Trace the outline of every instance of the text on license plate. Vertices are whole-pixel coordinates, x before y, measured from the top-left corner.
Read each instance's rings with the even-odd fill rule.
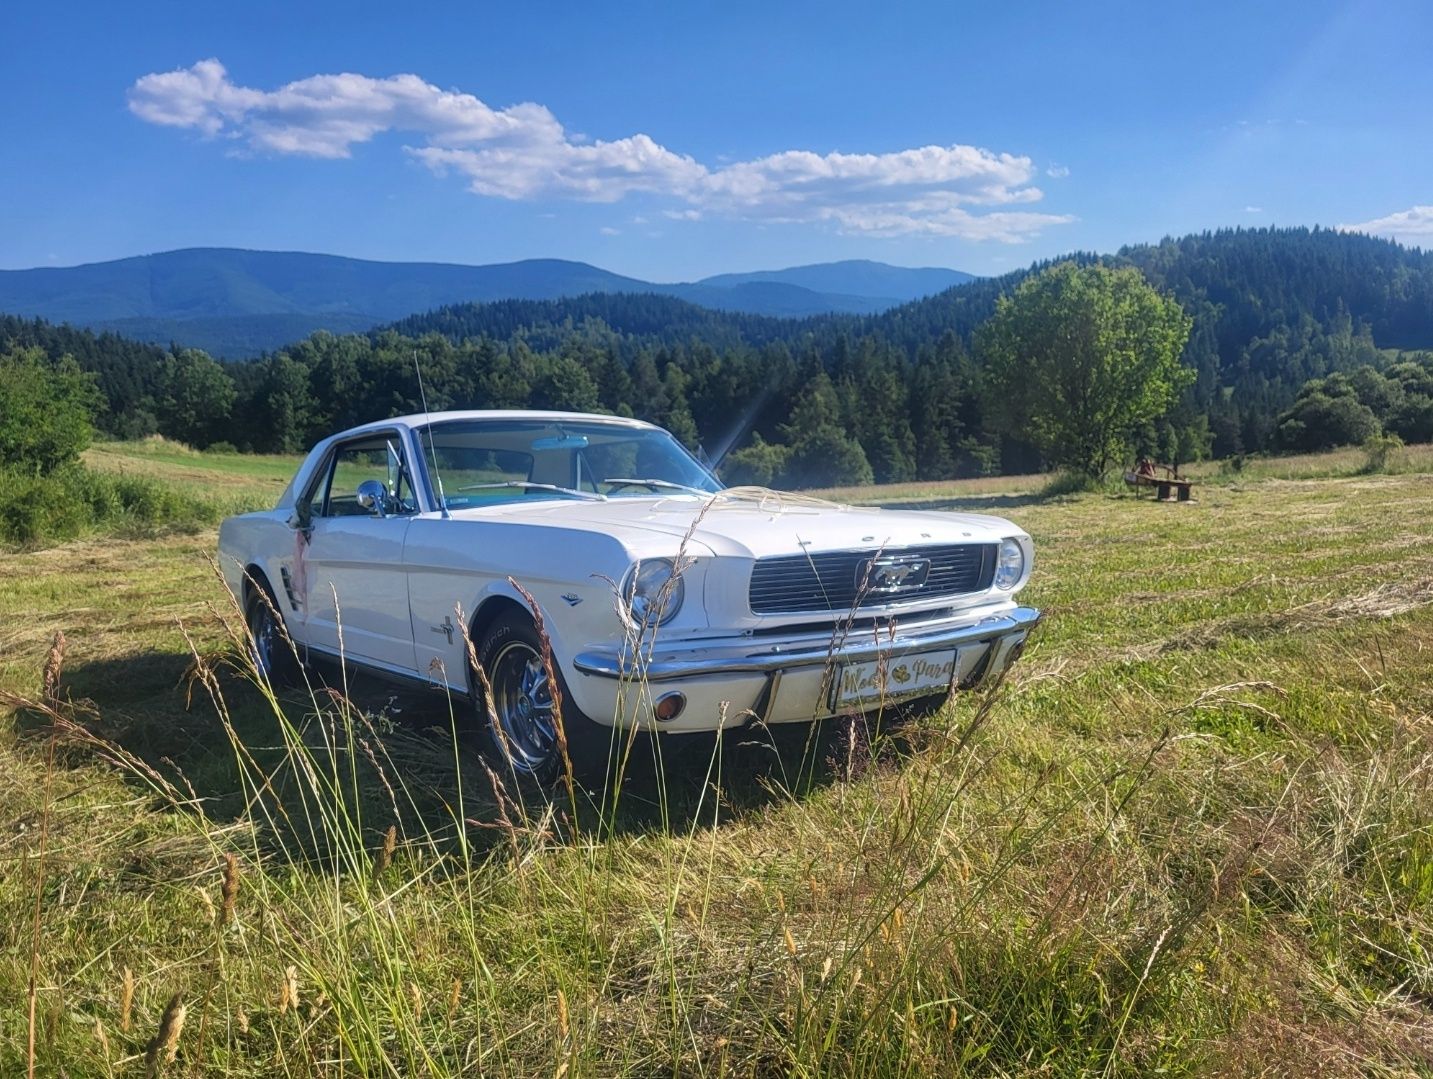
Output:
[[[843,665],[837,669],[832,699],[833,710],[857,703],[873,703],[883,698],[890,699],[948,688],[956,667],[957,653],[954,649]]]

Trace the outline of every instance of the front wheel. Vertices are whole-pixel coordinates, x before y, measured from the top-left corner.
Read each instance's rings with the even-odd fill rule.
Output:
[[[542,644],[530,617],[515,612],[500,618],[485,635],[477,656],[491,687],[490,707],[485,710],[484,747],[489,756],[518,779],[530,779],[543,786],[554,784],[565,772],[555,699],[560,696],[562,725],[575,776],[590,774],[603,765],[611,732],[585,717],[573,704],[554,666],[557,687],[551,684],[542,656]]]
[[[294,646],[281,623],[276,602],[266,586],[258,585],[253,588],[247,604],[246,623],[249,635],[249,650],[251,663],[264,680],[276,688],[292,685],[298,679],[300,667]]]

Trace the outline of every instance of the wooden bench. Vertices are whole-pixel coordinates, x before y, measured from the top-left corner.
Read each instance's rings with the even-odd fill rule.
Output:
[[[1193,481],[1182,479],[1172,476],[1164,476],[1152,475],[1131,470],[1125,472],[1124,477],[1126,484],[1133,488],[1150,487],[1155,489],[1157,500],[1168,502],[1174,501],[1183,502],[1190,501]]]

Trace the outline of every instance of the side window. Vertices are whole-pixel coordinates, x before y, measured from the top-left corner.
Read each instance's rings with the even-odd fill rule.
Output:
[[[416,513],[418,507],[409,469],[403,453],[401,439],[395,434],[382,434],[338,447],[331,458],[326,483],[322,480],[314,492],[312,506],[314,516],[336,517],[345,516],[375,516],[374,512],[358,502],[359,487],[370,480],[379,484],[383,491],[382,516],[395,516]]]

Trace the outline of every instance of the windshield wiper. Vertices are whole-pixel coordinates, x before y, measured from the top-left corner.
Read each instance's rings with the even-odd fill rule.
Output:
[[[559,493],[586,500],[606,500],[605,496],[551,484],[527,481],[502,481],[468,485],[457,488],[458,491],[469,491],[491,489],[506,489],[541,490]]]
[[[679,483],[655,478],[642,478],[608,477],[599,482],[615,486],[643,486],[653,489],[672,489],[700,495],[708,495],[714,493],[703,489]]]

